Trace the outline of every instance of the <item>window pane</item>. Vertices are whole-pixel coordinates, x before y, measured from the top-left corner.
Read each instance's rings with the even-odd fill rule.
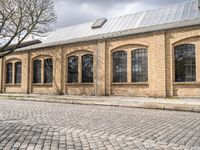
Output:
[[[52,83],[53,79],[53,62],[51,58],[47,58],[49,59],[45,59],[44,62],[44,83]]]
[[[15,65],[15,83],[21,83],[21,62],[16,62]]]
[[[187,82],[196,81],[196,67],[195,50],[195,45],[191,44],[182,44],[184,45],[180,45],[176,47],[175,48],[175,81],[178,82]]]
[[[124,51],[120,51],[113,53],[113,82],[127,82],[127,53]]]
[[[78,81],[78,57],[76,56],[72,56],[68,58],[68,83],[77,83]]]
[[[82,56],[82,82],[85,83],[92,83],[93,81],[93,56],[89,54]]]
[[[132,52],[132,82],[147,82],[148,80],[148,58],[147,49],[138,49],[133,51]]]
[[[13,70],[12,72],[13,68],[13,67],[12,63],[7,63],[7,70],[6,83],[10,84],[11,82],[12,84],[12,74]]]
[[[41,60],[35,60],[33,64],[33,83],[41,83]]]

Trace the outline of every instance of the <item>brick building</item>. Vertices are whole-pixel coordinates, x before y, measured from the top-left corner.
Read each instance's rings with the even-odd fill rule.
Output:
[[[0,89],[2,93],[30,93],[53,94],[80,95],[113,95],[136,96],[150,96],[155,97],[178,96],[200,96],[200,12],[198,0],[191,1],[164,7],[158,9],[107,19],[99,19],[93,22],[73,26],[59,29],[55,31],[45,40],[37,44],[20,48],[13,53],[0,60]]]

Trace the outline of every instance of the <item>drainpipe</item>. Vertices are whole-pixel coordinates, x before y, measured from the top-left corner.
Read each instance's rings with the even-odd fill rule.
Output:
[[[31,88],[31,86],[30,86],[32,82],[31,78],[32,76],[31,71],[32,67],[29,65],[31,64],[30,61],[31,61],[30,58],[30,53],[28,50],[28,69],[27,73],[28,71],[27,77],[28,81],[27,82],[27,94],[30,94]]]
[[[3,90],[3,86],[4,82],[3,84],[4,80],[4,76],[5,78],[4,73],[4,58],[1,58],[2,61],[1,66],[2,70],[1,71],[2,78],[1,76],[1,88],[0,86],[1,90],[0,88],[2,94],[4,91]]]
[[[99,68],[98,64],[99,66],[98,61],[99,50],[98,45],[98,41],[96,41],[96,81],[95,85],[96,83],[95,96],[99,96],[97,95],[98,93],[98,81],[99,73],[99,69],[97,68]]]
[[[64,50],[64,46],[63,45],[59,48],[61,48],[61,65],[60,63],[61,67],[61,94],[60,92],[61,95],[66,95],[66,79],[67,73],[66,75],[67,71],[66,73],[66,67],[64,68],[64,67],[66,63],[65,59],[66,61],[66,55],[63,56]],[[64,70],[65,72],[62,71]],[[62,77],[63,76],[64,74],[64,77]]]

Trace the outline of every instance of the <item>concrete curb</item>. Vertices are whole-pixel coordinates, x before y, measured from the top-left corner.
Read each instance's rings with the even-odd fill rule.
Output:
[[[99,100],[96,98],[87,99],[83,97],[79,98],[78,97],[72,98],[66,98],[56,97],[51,98],[45,97],[47,98],[29,97],[22,97],[6,96],[2,95],[1,94],[0,99],[13,100],[15,100],[41,102],[58,103],[69,104],[88,105],[110,106],[119,107],[135,108],[152,109],[166,110],[183,111],[196,112],[200,113],[200,100],[199,102],[195,104],[185,103],[179,103],[171,102],[167,103],[166,101],[164,102],[154,102],[150,100],[149,101],[143,101],[137,100],[139,101],[133,100],[135,101],[115,100],[110,100],[102,99],[104,100]]]

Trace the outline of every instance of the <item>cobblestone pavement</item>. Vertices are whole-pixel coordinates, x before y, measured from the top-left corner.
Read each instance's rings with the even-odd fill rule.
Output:
[[[106,149],[110,150],[114,149],[123,150],[121,149],[132,150],[137,149],[146,150],[180,150],[200,150],[200,113],[180,112],[156,110],[151,110],[102,106],[73,105],[50,103],[0,100],[0,149],[11,150],[21,149],[36,150],[42,149],[46,150],[50,149],[55,150],[57,149],[66,150],[82,150],[97,149],[102,150]]]

